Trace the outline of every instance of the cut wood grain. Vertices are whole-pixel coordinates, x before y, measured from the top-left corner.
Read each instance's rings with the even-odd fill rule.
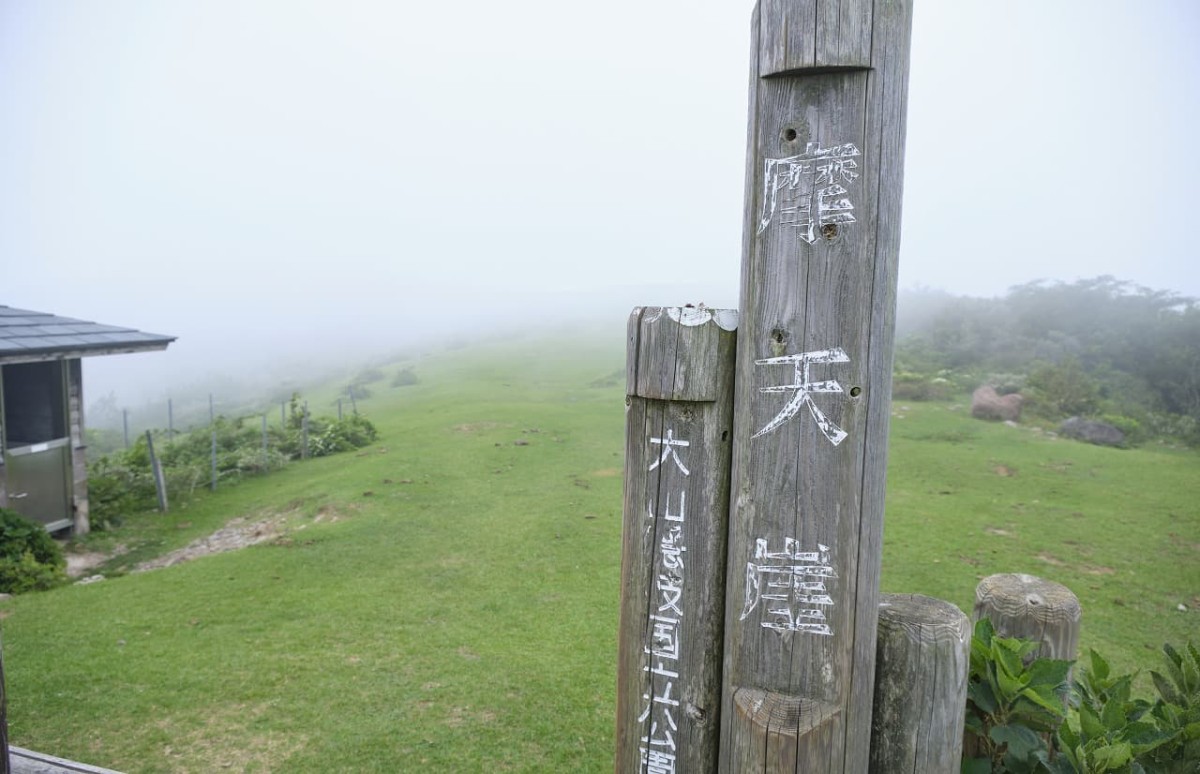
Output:
[[[989,618],[998,636],[1028,639],[1040,643],[1037,657],[1071,660],[1076,659],[1081,618],[1081,606],[1075,594],[1062,584],[1025,574],[996,574],[983,579],[977,586],[973,615],[974,621]]]

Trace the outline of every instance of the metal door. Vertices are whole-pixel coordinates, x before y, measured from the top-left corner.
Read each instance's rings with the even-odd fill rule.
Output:
[[[70,463],[69,439],[64,438],[42,443],[6,449],[7,487],[9,508],[45,526],[48,532],[71,527],[73,522],[70,500],[68,495]]]

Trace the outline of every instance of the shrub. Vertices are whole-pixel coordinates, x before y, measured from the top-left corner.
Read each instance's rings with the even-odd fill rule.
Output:
[[[1043,363],[1034,368],[1028,377],[1027,384],[1030,389],[1035,412],[1047,418],[1055,419],[1063,417],[1093,415],[1098,407],[1099,397],[1097,386],[1084,370],[1077,359],[1069,358],[1058,364]]]
[[[66,563],[60,547],[41,526],[30,521],[14,511],[0,508],[0,593],[20,593],[33,590],[44,590],[65,582]]]
[[[363,385],[381,381],[385,378],[384,372],[377,368],[371,367],[365,369],[355,376],[352,382],[354,384]]]
[[[411,367],[405,367],[397,372],[392,379],[391,386],[396,387],[407,386],[417,384],[419,380],[416,374]]]
[[[216,471],[219,480],[236,480],[245,475],[264,473],[284,467],[288,461],[302,457],[305,409],[298,394],[292,394],[290,414],[283,427],[273,426],[268,429],[267,449],[264,454],[260,417],[249,420],[217,417],[211,426],[178,435],[169,444],[156,438],[155,448],[162,467],[170,502],[174,504],[189,497],[199,488],[208,486],[212,477],[214,436],[216,448]],[[157,492],[151,470],[148,445],[143,435],[131,448],[94,459],[89,464],[89,492],[91,527],[98,530],[119,525],[124,514],[154,508],[157,503]],[[377,440],[377,430],[369,420],[356,414],[340,420],[308,416],[308,456],[322,456],[362,447]]]
[[[1097,419],[1112,426],[1121,431],[1125,438],[1124,445],[1131,446],[1139,444],[1145,440],[1146,434],[1140,422],[1131,417],[1117,414],[1103,414]]]
[[[1089,665],[1068,684],[1070,662],[1039,658],[1029,660],[1038,647],[1033,641],[996,637],[990,622],[984,619],[977,623],[971,646],[966,721],[966,750],[961,771],[968,773],[1045,772],[1052,774],[1088,774],[1111,771],[1121,774],[1169,774],[1200,771],[1200,653],[1191,642],[1179,650],[1164,644],[1165,673],[1150,672],[1158,696],[1153,702],[1131,696],[1136,674],[1113,675],[1106,660],[1091,650]]]
[[[893,378],[892,398],[896,400],[926,401],[947,400],[954,392],[954,385],[946,378],[910,372],[896,372]]]
[[[1071,662],[1032,657],[1039,646],[1036,642],[996,636],[991,622],[985,618],[977,622],[970,650],[967,713],[965,725],[966,740],[976,748],[964,762],[963,772],[1031,772],[1039,770],[1040,758],[1046,754],[1045,734],[1053,733],[1066,716],[1066,689]]]

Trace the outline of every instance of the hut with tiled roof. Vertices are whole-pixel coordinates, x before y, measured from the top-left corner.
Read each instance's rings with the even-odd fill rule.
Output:
[[[175,338],[0,305],[0,507],[12,509],[54,531],[69,529],[80,535],[89,530],[81,357],[164,350]]]

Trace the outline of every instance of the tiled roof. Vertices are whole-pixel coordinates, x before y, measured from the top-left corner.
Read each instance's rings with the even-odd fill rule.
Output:
[[[0,361],[33,360],[62,355],[82,356],[165,349],[176,337],[143,332],[134,329],[101,324],[44,313],[0,306]]]

